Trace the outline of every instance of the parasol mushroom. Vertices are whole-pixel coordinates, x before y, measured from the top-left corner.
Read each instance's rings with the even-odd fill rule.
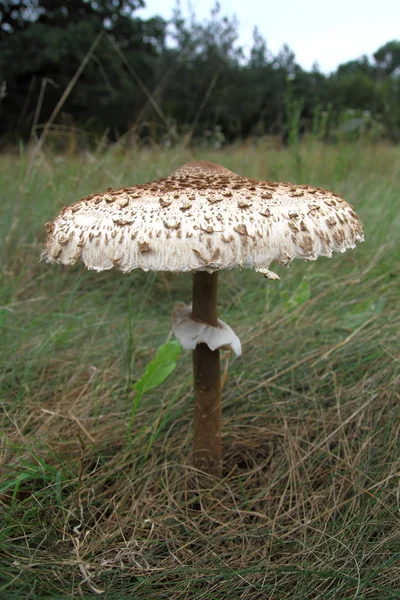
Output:
[[[271,262],[286,266],[295,258],[314,261],[320,256],[330,257],[333,251],[343,252],[363,240],[362,226],[353,208],[337,194],[311,186],[255,180],[240,176],[217,164],[203,161],[189,163],[174,171],[169,177],[148,183],[91,195],[62,210],[54,222],[46,224],[48,235],[43,255],[48,262],[72,265],[80,258],[89,269],[101,271],[114,267],[126,273],[136,269],[176,272],[193,272],[192,306],[178,305],[173,313],[174,331],[184,347],[193,350],[193,362],[195,397],[194,438],[194,465],[200,469],[217,475],[221,473],[222,458],[221,435],[221,395],[219,347],[230,345],[238,355],[241,351],[239,340],[230,327],[217,318],[217,279],[219,270],[237,267],[252,268],[271,279],[280,279],[270,268]]]

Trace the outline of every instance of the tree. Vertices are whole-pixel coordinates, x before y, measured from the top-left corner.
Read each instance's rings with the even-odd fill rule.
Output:
[[[266,42],[264,38],[256,26],[253,31],[253,43],[252,47],[250,51],[250,57],[248,65],[251,69],[258,69],[266,66],[270,62],[271,58],[268,51]]]
[[[373,55],[379,69],[383,72],[390,76],[400,73],[400,41],[394,40],[387,43],[378,49]]]
[[[35,118],[45,122],[98,35],[104,33],[95,53],[67,99],[63,110],[72,120],[88,124],[94,130],[101,131],[108,127],[115,131],[115,135],[121,134],[134,119],[145,99],[145,86],[151,84],[155,60],[164,44],[165,38],[165,22],[157,18],[144,21],[133,17],[134,10],[144,5],[142,0],[100,0],[96,1],[72,0],[66,3],[55,0],[27,0],[23,2],[3,1],[0,25],[0,79],[7,81],[7,95],[3,102],[3,110],[0,125],[3,130],[16,131],[20,134],[30,130]],[[136,79],[132,76],[133,63]]]
[[[194,12],[185,17],[177,6],[169,25],[159,18],[144,20],[136,18],[135,11],[144,4],[141,0],[0,0],[0,129],[17,138],[40,130],[40,125],[49,121],[56,105],[61,106],[55,125],[76,125],[95,134],[107,132],[108,139],[115,139],[130,129],[141,135],[163,140],[184,135],[187,140],[232,141],[252,135],[279,134],[290,140],[290,134],[318,130],[319,116],[329,114],[329,126],[335,129],[347,115],[366,113],[370,123],[377,123],[376,131],[386,130],[386,136],[395,141],[400,139],[400,41],[392,40],[377,50],[372,59],[364,56],[340,65],[334,74],[326,76],[316,67],[308,71],[299,66],[291,49],[286,45],[274,56],[268,49],[267,42],[256,27],[249,57],[245,56],[239,42],[239,24],[235,18],[224,16],[218,2],[205,20],[198,20]],[[73,78],[82,65],[86,65],[76,82]],[[328,120],[324,117],[324,135],[328,133]],[[95,52],[88,52],[96,39]]]

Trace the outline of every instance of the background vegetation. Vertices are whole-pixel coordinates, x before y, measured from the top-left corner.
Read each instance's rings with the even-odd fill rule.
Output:
[[[279,151],[263,143],[215,150],[115,145],[110,150],[70,157],[38,151],[1,156],[0,385],[2,443],[0,483],[0,596],[9,599],[65,599],[98,596],[113,600],[159,598],[309,600],[395,600],[400,596],[399,457],[400,404],[399,367],[400,295],[398,250],[400,177],[400,152],[396,146],[357,144],[323,145],[315,138]],[[223,398],[224,480],[200,485],[191,464],[192,390],[190,353],[181,353],[176,370],[164,384],[144,394],[127,437],[136,383],[170,332],[173,303],[190,298],[190,277],[150,273],[88,272],[81,267],[50,266],[38,261],[44,238],[43,223],[57,214],[61,206],[94,191],[162,177],[186,160],[208,158],[249,176],[309,183],[338,190],[354,204],[365,225],[366,242],[353,251],[314,263],[295,262],[289,270],[277,267],[282,280],[269,282],[255,273],[237,270],[221,274],[220,314],[242,338],[243,357],[230,363]]]
[[[146,20],[136,17],[135,12],[143,4],[142,0],[0,0],[0,129],[4,143],[41,134],[43,126],[52,117],[58,132],[57,143],[71,144],[71,135],[64,141],[60,133],[75,131],[80,143],[91,144],[100,134],[114,141],[127,132],[132,136],[170,144],[185,135],[187,142],[207,140],[213,144],[267,134],[277,134],[287,141],[295,118],[297,131],[318,131],[324,139],[334,139],[339,135],[351,138],[367,130],[372,137],[385,137],[397,143],[400,139],[400,41],[390,41],[375,52],[372,59],[363,56],[340,66],[329,76],[320,72],[317,65],[309,72],[299,66],[292,51],[286,45],[275,57],[268,49],[267,43],[256,29],[250,56],[244,56],[238,42],[238,22],[223,16],[217,6],[206,22],[199,22],[194,15],[185,19],[177,8],[170,23],[158,18]]]

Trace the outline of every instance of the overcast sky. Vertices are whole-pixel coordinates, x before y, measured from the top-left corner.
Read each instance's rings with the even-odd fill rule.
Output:
[[[277,53],[284,43],[288,44],[295,53],[297,62],[305,69],[309,69],[317,61],[322,71],[327,73],[335,69],[337,65],[365,54],[370,55],[382,45],[393,39],[400,39],[400,0],[221,0],[222,15],[236,15],[239,21],[240,43],[248,53],[252,43],[253,26],[257,25],[273,54]],[[146,8],[135,13],[142,18],[159,15],[169,19],[177,0],[145,0]],[[201,20],[208,16],[216,0],[197,0],[192,3],[196,14]],[[188,0],[181,0],[182,11],[187,14]]]

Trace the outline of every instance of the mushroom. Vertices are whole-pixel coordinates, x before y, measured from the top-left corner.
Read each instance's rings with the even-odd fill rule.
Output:
[[[189,163],[174,171],[169,177],[148,183],[91,195],[62,210],[54,222],[46,224],[48,235],[43,255],[49,263],[73,264],[80,258],[89,269],[101,271],[114,267],[126,273],[136,269],[193,273],[192,306],[178,305],[173,313],[174,331],[183,346],[193,350],[193,362],[195,401],[194,434],[194,465],[204,471],[220,476],[222,465],[221,428],[221,392],[219,347],[230,346],[240,355],[240,342],[232,330],[217,317],[217,285],[218,271],[236,267],[253,268],[269,279],[280,279],[270,268],[270,264],[288,265],[293,259],[315,260],[320,256],[330,257],[333,251],[343,252],[364,240],[362,226],[353,208],[337,194],[311,186],[255,180],[240,176],[217,164],[203,161]]]

